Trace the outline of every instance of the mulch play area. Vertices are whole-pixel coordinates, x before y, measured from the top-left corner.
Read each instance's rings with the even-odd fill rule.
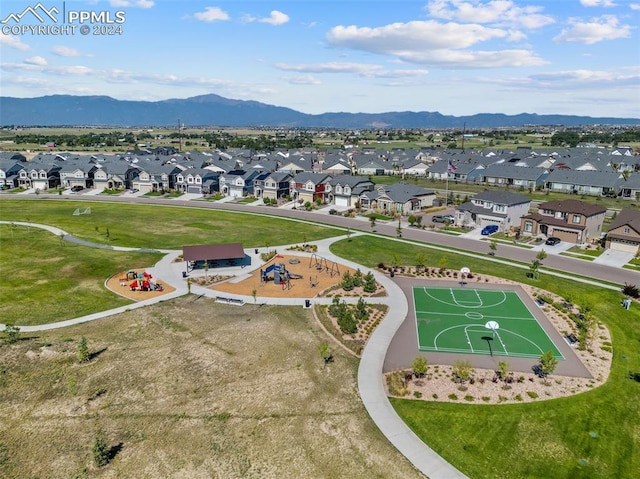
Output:
[[[254,289],[257,297],[280,297],[313,298],[328,288],[338,285],[342,280],[342,276],[348,270],[352,275],[356,271],[343,265],[330,262],[318,261],[307,256],[284,255],[280,254],[261,268],[263,272],[273,264],[279,265],[283,264],[287,272],[294,276],[301,276],[303,278],[291,279],[284,284],[275,284],[273,270],[267,274],[267,281],[261,281],[260,269],[244,275],[240,269],[236,277],[224,282],[215,284],[209,288],[222,292],[252,296]],[[333,269],[333,276],[329,273]]]
[[[142,290],[140,284],[136,285],[136,290],[132,289],[132,284],[134,281],[139,282],[138,278],[133,279],[133,273],[137,276],[142,275],[141,280],[145,278],[143,269],[125,271],[117,274],[108,279],[105,286],[110,290],[120,295],[136,301],[141,301],[164,295],[174,291],[176,289],[159,279],[151,277],[145,280],[153,284],[161,287],[158,289]]]

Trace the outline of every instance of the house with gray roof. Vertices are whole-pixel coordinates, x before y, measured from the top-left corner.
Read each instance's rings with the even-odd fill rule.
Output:
[[[535,236],[540,235],[557,237],[564,241],[576,244],[580,244],[600,239],[606,211],[606,207],[596,205],[573,199],[567,199],[540,203],[537,212],[522,217],[520,224],[520,234],[527,236]]]
[[[293,177],[290,173],[282,171],[277,171],[275,172],[268,172],[255,178],[254,183],[254,195],[258,198],[280,199],[289,196],[290,192],[290,183]]]
[[[332,176],[325,173],[303,172],[294,176],[290,182],[290,196],[295,200],[301,203],[312,202],[319,200],[324,203],[327,202],[328,196],[332,189],[330,183]]]
[[[490,225],[498,225],[499,231],[507,232],[512,228],[517,228],[520,224],[520,218],[528,213],[531,201],[525,196],[507,191],[485,191],[474,196],[471,200],[456,207],[456,224],[467,227],[484,227]]]
[[[374,190],[375,185],[368,177],[345,175],[339,175],[334,177],[330,180],[331,192],[328,196],[328,202],[340,207],[350,208],[355,206],[359,199],[360,195],[366,192]]]
[[[554,169],[545,180],[546,188],[551,191],[574,194],[600,196],[611,194],[615,194],[616,186],[622,174],[615,172],[591,171],[582,171],[559,169]]]
[[[630,173],[624,173],[618,181],[616,185],[616,190],[619,197],[623,199],[627,199],[631,200],[640,201],[640,172]],[[625,178],[626,174],[629,176]]]
[[[607,232],[605,246],[609,249],[628,252],[636,254],[640,254],[640,210],[632,209],[622,209],[612,221]]]
[[[363,192],[360,196],[360,204],[362,209],[375,210],[390,215],[398,213],[404,215],[408,215],[433,206],[436,198],[435,192],[421,187],[404,182],[400,182],[390,185],[378,186],[372,191]]]
[[[495,186],[511,186],[530,190],[534,190],[544,185],[545,180],[549,175],[549,171],[542,168],[532,168],[517,166],[513,166],[509,164],[493,164],[488,166],[481,172],[482,176],[482,182],[488,185]]]

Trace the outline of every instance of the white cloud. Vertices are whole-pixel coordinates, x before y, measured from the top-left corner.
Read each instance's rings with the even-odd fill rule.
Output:
[[[620,25],[616,16],[610,15],[605,15],[598,18],[594,18],[589,22],[582,22],[574,18],[568,20],[571,27],[562,30],[560,34],[553,38],[556,43],[572,42],[578,42],[588,44],[594,44],[603,41],[630,37],[632,28],[628,25]]]
[[[56,55],[64,57],[77,57],[82,56],[80,52],[74,48],[63,46],[54,46],[50,51]]]
[[[11,48],[23,51],[29,50],[30,49],[29,45],[23,43],[19,37],[11,35],[6,35],[0,32],[0,45],[4,47]]]
[[[192,16],[197,20],[207,22],[226,21],[230,19],[230,16],[224,11],[218,7],[206,7],[205,11],[196,13]]]
[[[547,63],[529,50],[472,51],[463,49],[471,47],[478,43],[495,39],[523,38],[512,31],[485,27],[480,25],[451,23],[442,24],[435,21],[415,21],[407,23],[396,23],[376,28],[349,26],[338,26],[331,29],[327,35],[328,43],[336,47],[347,48],[383,55],[391,55],[407,62],[461,68],[484,68],[518,66],[533,66]]]
[[[288,83],[295,85],[320,85],[321,81],[313,76],[311,75],[303,75],[301,76],[296,76],[285,78]]]
[[[47,63],[46,59],[40,56],[33,56],[35,57],[28,58],[23,61],[27,64],[34,65],[43,65],[41,66],[47,65]]]
[[[632,10],[640,10],[640,3],[632,3],[628,5],[631,9]]]
[[[252,23],[257,22],[270,24],[276,26],[288,23],[290,19],[288,15],[276,10],[271,12],[269,17],[260,18],[252,15],[247,14],[242,16],[241,21],[244,23]]]
[[[353,74],[361,77],[380,78],[398,78],[422,76],[428,74],[428,71],[423,69],[408,69],[388,70],[379,65],[358,63],[340,62],[330,62],[328,63],[304,64],[292,64],[280,63],[275,65],[279,70],[312,73],[322,73]]]
[[[588,7],[613,7],[617,5],[611,0],[580,0],[580,2],[583,6]]]
[[[147,9],[153,7],[155,4],[155,2],[151,0],[109,0],[109,4],[113,7],[119,8],[126,7],[135,7]]]
[[[259,22],[264,23],[270,24],[276,26],[288,23],[290,19],[288,15],[276,10],[270,12],[270,16],[265,18],[260,19]]]
[[[552,16],[542,14],[543,7],[533,6],[519,6],[509,0],[494,0],[484,3],[477,0],[468,1],[462,0],[431,0],[424,9],[433,17],[449,20],[453,20],[465,23],[473,23],[518,26],[534,29],[556,22]]]

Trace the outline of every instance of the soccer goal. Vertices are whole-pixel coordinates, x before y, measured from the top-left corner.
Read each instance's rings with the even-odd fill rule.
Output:
[[[73,213],[73,216],[86,215],[92,214],[91,213],[91,207],[84,207],[80,208],[76,208]]]

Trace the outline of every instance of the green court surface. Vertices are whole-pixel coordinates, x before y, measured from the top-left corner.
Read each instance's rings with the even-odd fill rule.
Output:
[[[559,360],[565,358],[515,291],[488,290],[468,288],[430,288],[414,287],[413,292],[419,349],[425,351],[534,358],[538,358],[550,349]]]

